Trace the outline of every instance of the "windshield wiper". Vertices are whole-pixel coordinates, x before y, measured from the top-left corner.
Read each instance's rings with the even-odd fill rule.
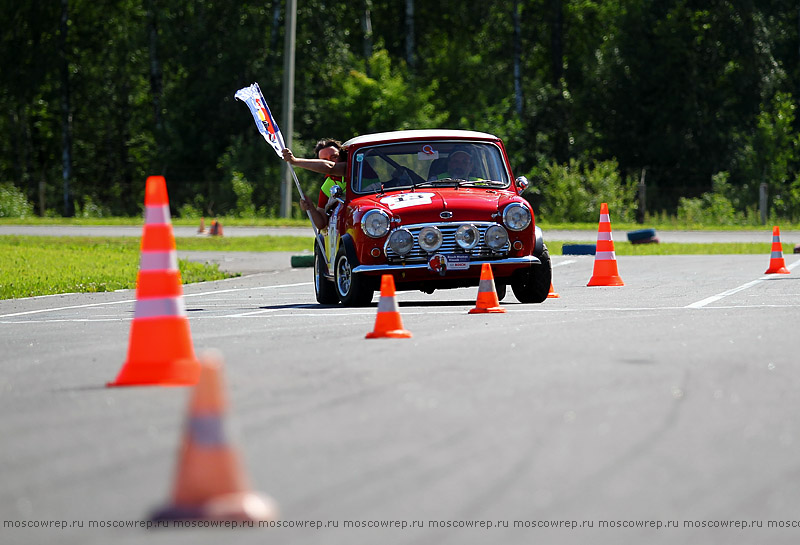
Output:
[[[466,186],[471,185],[480,186],[505,187],[506,184],[503,182],[495,180],[459,180],[460,184]]]
[[[425,181],[415,184],[414,188],[415,187],[419,187],[431,185],[445,184],[458,186],[460,184],[468,180],[453,178],[442,178],[444,179],[430,180]]]

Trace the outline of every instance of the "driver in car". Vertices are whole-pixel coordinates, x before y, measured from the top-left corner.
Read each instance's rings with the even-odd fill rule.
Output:
[[[480,178],[470,177],[472,169],[472,156],[464,147],[453,149],[448,158],[447,170],[433,177],[432,180],[440,180],[448,178],[475,181]]]

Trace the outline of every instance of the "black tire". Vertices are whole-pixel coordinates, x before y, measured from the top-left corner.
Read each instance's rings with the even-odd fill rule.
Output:
[[[321,304],[328,305],[338,304],[339,299],[334,282],[325,277],[323,271],[327,270],[327,266],[321,253],[315,243],[314,262],[314,275],[316,300]]]
[[[497,283],[496,281],[495,286],[496,294],[498,298],[498,301],[502,301],[506,295],[507,291],[507,284],[503,283]]]
[[[511,285],[515,297],[522,303],[540,303],[546,300],[549,292],[552,279],[552,266],[548,250],[545,245],[541,254],[537,256],[542,263],[538,265],[533,265],[527,269],[516,272],[512,280]]]
[[[337,254],[334,267],[335,279],[335,288],[339,299],[344,306],[350,307],[365,306],[371,303],[374,291],[367,278],[363,277],[359,274],[351,272],[354,266],[349,259],[345,251],[342,247]]]

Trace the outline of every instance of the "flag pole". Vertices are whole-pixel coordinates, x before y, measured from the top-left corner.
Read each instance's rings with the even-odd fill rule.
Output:
[[[292,164],[287,162],[286,163],[289,169],[294,180],[295,185],[300,195],[301,199],[305,200],[305,195],[300,186],[299,182]],[[319,232],[312,218],[310,210],[306,210],[307,215],[310,221],[315,233],[315,238],[318,236]],[[324,250],[320,249],[323,253],[323,257],[327,257],[324,254]]]

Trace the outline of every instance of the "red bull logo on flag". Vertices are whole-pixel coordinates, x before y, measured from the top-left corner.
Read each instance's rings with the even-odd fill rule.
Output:
[[[259,131],[267,142],[275,151],[280,157],[282,149],[286,147],[283,140],[280,130],[274,120],[257,82],[250,86],[241,89],[235,93],[235,98],[244,102],[249,108],[253,116]]]

